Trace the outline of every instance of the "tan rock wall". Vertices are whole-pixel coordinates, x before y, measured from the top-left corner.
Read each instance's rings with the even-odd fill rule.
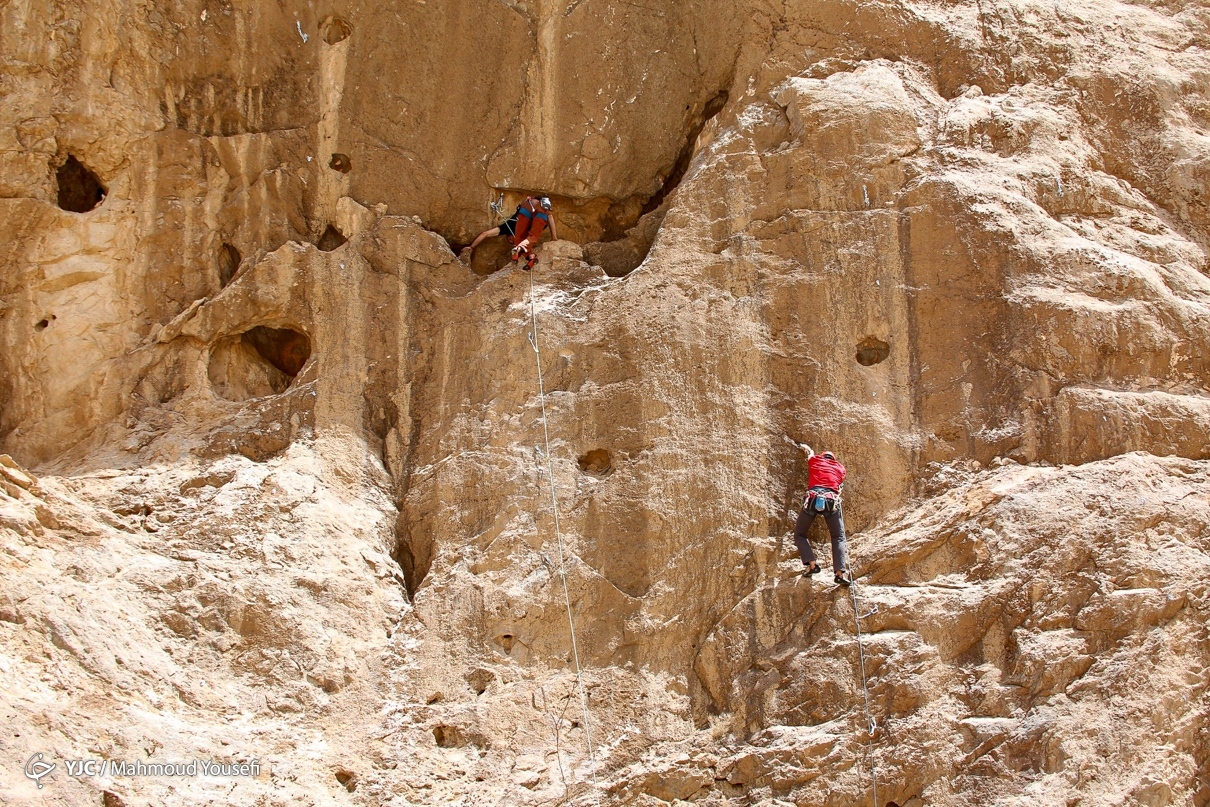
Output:
[[[883,803],[1203,803],[1208,796],[1205,621],[1210,303],[1203,173],[1210,17],[1194,4],[849,3],[469,2],[289,6],[195,2],[158,7],[116,1],[11,3],[0,10],[0,451],[0,664],[18,683],[1,701],[3,754],[265,757],[269,772],[220,796],[229,803],[509,801],[603,803],[868,803],[870,739]],[[805,486],[805,456],[794,442],[835,451],[850,469],[844,506],[860,597],[801,577],[790,534]],[[553,194],[563,241],[543,243],[535,273],[506,268],[499,240],[461,261],[450,248],[496,222],[487,203],[540,189]],[[58,778],[47,795],[61,804],[94,803],[108,790],[130,804],[221,798],[208,784]],[[95,175],[106,196],[93,211],[60,210],[57,171],[71,155]],[[33,783],[0,778],[0,802],[35,803]],[[588,717],[572,669],[568,606],[575,620]],[[860,670],[864,654],[876,734],[869,738]]]

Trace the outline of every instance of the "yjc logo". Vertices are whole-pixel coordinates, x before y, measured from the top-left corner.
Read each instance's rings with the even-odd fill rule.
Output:
[[[43,761],[44,753],[38,752],[32,755],[24,766],[24,772],[26,777],[36,782],[39,789],[42,789],[44,785],[41,780],[55,769],[56,764]]]

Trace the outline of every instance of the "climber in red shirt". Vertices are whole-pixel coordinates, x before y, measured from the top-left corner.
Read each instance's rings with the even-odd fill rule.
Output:
[[[846,474],[846,469],[829,450],[817,456],[810,447],[806,446],[808,454],[808,492],[795,526],[794,539],[808,576],[818,573],[820,568],[807,537],[809,530],[817,514],[823,516],[830,531],[834,579],[837,584],[847,586],[851,585],[851,575],[846,569],[846,542],[841,505],[841,491]]]

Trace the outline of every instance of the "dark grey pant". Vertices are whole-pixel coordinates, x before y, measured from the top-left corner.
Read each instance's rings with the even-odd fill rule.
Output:
[[[834,571],[839,572],[846,567],[846,540],[841,506],[838,502],[833,512],[823,514],[831,536],[832,559]],[[795,526],[794,539],[804,566],[808,566],[817,559],[807,537],[809,530],[817,514],[805,507],[800,512]]]

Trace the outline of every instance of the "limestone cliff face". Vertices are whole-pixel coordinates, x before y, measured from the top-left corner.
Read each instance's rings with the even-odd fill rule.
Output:
[[[16,804],[580,803],[851,804],[885,804],[1210,804],[1210,284],[1205,253],[1210,244],[1210,11],[1195,3],[652,2],[639,6],[597,0],[278,4],[37,0],[0,6],[0,453],[0,718],[0,801]],[[790,534],[807,479],[801,442],[833,450],[851,470],[844,503],[859,596],[801,576]],[[36,751],[52,759],[261,760],[258,778],[174,780],[52,773],[41,792],[18,769]],[[455,253],[531,191],[553,195],[562,241],[544,243],[532,275],[508,267],[502,242]],[[582,715],[560,571],[565,571],[588,705]]]

